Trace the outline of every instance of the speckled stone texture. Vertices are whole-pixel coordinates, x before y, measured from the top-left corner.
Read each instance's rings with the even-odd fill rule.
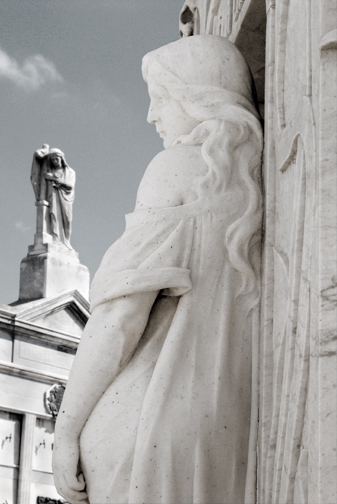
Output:
[[[260,343],[258,483],[257,502],[261,504],[333,504],[337,498],[336,418],[337,334],[337,171],[337,129],[337,102],[336,93],[337,71],[337,8],[335,0],[290,1],[250,0],[227,2],[216,0],[210,4],[202,0],[186,0],[181,10],[180,29],[184,36],[202,33],[219,33],[226,36],[240,48],[250,65],[257,85],[258,100],[265,119],[265,144],[263,170],[265,193],[265,229],[263,259],[263,293],[261,305],[261,332]]]

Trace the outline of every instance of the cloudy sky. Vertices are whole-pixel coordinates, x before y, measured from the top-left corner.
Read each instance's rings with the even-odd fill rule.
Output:
[[[26,255],[35,233],[35,199],[30,180],[31,161],[34,151],[46,143],[63,151],[70,166],[76,170],[77,178],[73,225],[72,245],[93,276],[106,249],[124,230],[124,214],[133,211],[138,184],[147,165],[154,155],[162,149],[162,141],[156,134],[154,126],[147,124],[146,118],[149,101],[146,86],[141,77],[141,59],[144,54],[179,37],[178,16],[184,0],[1,0],[0,5],[0,147],[1,190],[0,303],[9,303],[18,299],[20,262]]]

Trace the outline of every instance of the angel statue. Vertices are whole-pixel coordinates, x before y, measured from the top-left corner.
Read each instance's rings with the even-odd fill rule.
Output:
[[[259,114],[254,101],[254,86],[248,66],[238,49],[226,38],[210,35],[198,35],[177,40],[144,56],[142,69],[151,99],[148,118],[164,141],[164,149],[150,163],[140,184],[134,212],[126,216],[126,229],[121,238],[108,249],[94,278],[91,289],[92,314],[82,336],[56,423],[53,467],[56,487],[59,493],[72,504],[249,504],[253,502],[256,419],[254,387],[260,276],[260,254],[262,203],[260,172],[263,140]]]
[[[75,171],[68,166],[63,152],[56,148],[49,149],[48,145],[44,144],[42,148],[35,151],[33,159],[31,175],[31,180],[35,194],[37,206],[44,206],[48,208],[43,218],[46,222],[43,223],[45,227],[44,232],[52,236],[53,243],[62,244],[72,250],[70,243],[72,216],[72,207],[74,199],[75,175]]]

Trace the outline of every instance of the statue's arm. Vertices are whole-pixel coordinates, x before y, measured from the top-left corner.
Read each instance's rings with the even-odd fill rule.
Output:
[[[65,189],[70,190],[74,189],[75,183],[75,174],[74,170],[73,170],[68,167],[68,170],[66,174],[65,170],[62,174],[60,173],[46,172],[44,175],[45,179],[50,180],[56,182],[60,185],[62,185]]]
[[[54,181],[59,182],[60,182],[61,177],[59,176],[61,175],[50,173],[52,172],[46,172],[44,175],[45,179]]]
[[[134,351],[145,329],[152,306],[157,296],[157,291],[148,293],[138,293],[111,300],[95,308],[84,330],[68,382],[62,404],[62,408],[57,421],[56,428],[68,431],[68,435],[78,437],[91,411],[100,397],[121,370]]]
[[[153,292],[129,295],[107,302],[95,308],[84,330],[71,372],[56,424],[53,463],[56,487],[61,495],[70,501],[82,498],[84,485],[78,476],[79,444],[79,436],[86,421],[97,402],[108,387],[117,376],[134,352],[147,324],[150,312],[158,293]]]

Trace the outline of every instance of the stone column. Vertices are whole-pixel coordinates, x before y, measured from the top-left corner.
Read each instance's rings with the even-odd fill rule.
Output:
[[[337,371],[337,252],[337,176],[336,167],[337,163],[336,144],[337,110],[336,90],[337,68],[337,31],[336,27],[337,11],[336,1],[322,0],[319,2],[320,12],[320,35],[319,83],[320,91],[319,95],[320,107],[318,119],[318,217],[317,221],[319,250],[318,255],[319,271],[317,271],[318,287],[317,332],[315,340],[314,366],[315,376],[312,383],[313,397],[310,411],[315,412],[314,419],[315,433],[311,428],[311,441],[309,454],[312,467],[310,482],[311,503],[329,504],[337,499],[337,483],[336,479],[337,463],[336,453],[337,435],[337,423],[336,419],[337,405],[336,383]]]
[[[31,480],[33,456],[34,444],[34,434],[36,422],[36,416],[31,414],[25,414],[23,418],[21,442],[20,455],[19,482],[18,480],[18,497],[17,504],[30,504],[30,494]]]

